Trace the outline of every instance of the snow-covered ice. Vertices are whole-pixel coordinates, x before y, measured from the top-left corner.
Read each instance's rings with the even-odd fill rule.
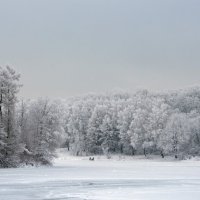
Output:
[[[200,162],[195,160],[181,161],[171,161],[156,159],[143,159],[139,157],[135,159],[131,158],[115,157],[111,159],[107,159],[103,157],[95,157],[95,161],[89,161],[87,157],[75,157],[69,156],[64,153],[60,152],[59,157],[55,161],[54,167],[41,167],[35,168],[31,167],[14,169],[0,169],[0,200],[112,200],[168,200],[186,200],[190,199],[195,200],[200,200]]]

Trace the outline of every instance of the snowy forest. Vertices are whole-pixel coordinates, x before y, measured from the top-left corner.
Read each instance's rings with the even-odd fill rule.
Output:
[[[134,93],[124,92],[113,92],[102,94],[89,94],[64,100],[50,100],[43,98],[36,100],[19,99],[19,91],[22,86],[20,82],[20,75],[10,67],[0,68],[0,167],[16,167],[26,165],[50,165],[55,155],[55,150],[59,147],[65,147],[74,155],[78,156],[89,155],[104,155],[109,156],[113,154],[136,155],[158,155],[164,158],[166,156],[172,156],[178,159],[182,159],[200,155],[200,87],[194,87],[186,89],[163,92],[151,92],[147,90],[140,90]]]

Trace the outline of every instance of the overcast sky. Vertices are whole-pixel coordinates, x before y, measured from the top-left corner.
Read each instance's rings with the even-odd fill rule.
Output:
[[[16,69],[22,76],[21,80],[24,85],[20,95],[29,98],[35,98],[40,96],[57,97],[64,97],[92,92],[103,92],[118,88],[133,90],[140,88],[155,90],[175,89],[193,85],[200,85],[200,0],[195,0],[0,0],[0,66],[9,65]]]

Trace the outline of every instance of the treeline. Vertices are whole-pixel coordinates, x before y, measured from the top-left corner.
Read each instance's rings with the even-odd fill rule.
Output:
[[[17,98],[21,85],[19,82],[20,76],[10,67],[0,68],[0,167],[16,167],[22,165],[50,165],[55,153],[56,148],[61,146],[66,147],[73,154],[78,156],[85,155],[104,154],[108,156],[112,154],[141,155],[147,155],[151,154],[164,156],[171,155],[181,159],[185,157],[200,155],[200,87],[194,87],[189,89],[163,93],[153,93],[146,90],[141,90],[132,94],[125,92],[116,92],[98,95],[92,94],[60,101],[51,101],[46,99],[30,100],[21,100]]]
[[[152,154],[164,156],[171,155],[181,159],[185,157],[199,155],[200,153],[200,87],[195,87],[190,89],[164,93],[153,93],[146,90],[139,91],[133,94],[122,92],[100,95],[88,95],[81,97],[71,99],[66,106],[65,123],[65,131],[68,137],[65,144],[74,155],[104,154],[108,155],[116,153],[131,155],[145,155]]]

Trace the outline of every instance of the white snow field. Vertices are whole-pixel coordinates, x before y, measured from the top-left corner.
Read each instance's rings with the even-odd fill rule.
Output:
[[[129,157],[124,159],[117,156],[111,159],[107,159],[103,157],[95,157],[95,161],[89,161],[87,157],[76,157],[68,156],[63,150],[59,152],[59,158],[56,159],[54,167],[40,167],[36,168],[32,167],[13,169],[0,169],[0,200],[180,200],[200,200],[200,161],[191,160],[185,161],[170,161],[158,159],[142,159],[141,157],[133,158]]]

